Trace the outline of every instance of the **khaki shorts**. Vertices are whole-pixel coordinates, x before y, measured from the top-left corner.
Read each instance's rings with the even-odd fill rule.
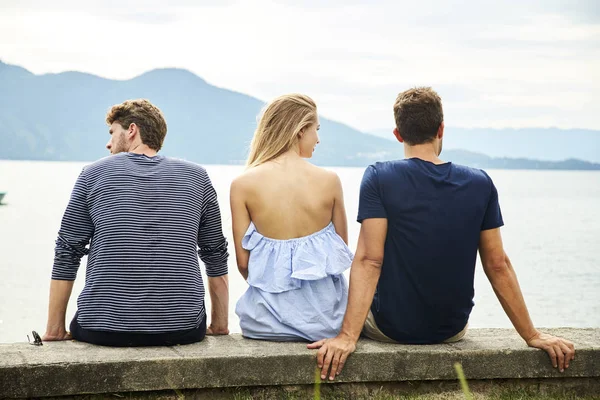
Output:
[[[378,341],[382,342],[398,344],[400,343],[392,339],[387,336],[377,327],[374,316],[370,309],[362,332],[367,338]],[[467,330],[468,323],[461,332],[443,341],[443,343],[451,343],[460,341],[464,336]]]

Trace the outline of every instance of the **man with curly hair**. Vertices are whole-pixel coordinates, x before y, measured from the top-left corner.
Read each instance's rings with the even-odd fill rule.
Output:
[[[216,193],[205,170],[196,164],[159,155],[168,128],[161,111],[147,100],[129,100],[111,108],[106,119],[111,137],[106,147],[112,155],[85,167],[77,179],[56,240],[55,254],[50,291],[48,323],[43,340],[62,340],[73,339],[108,346],[144,346],[186,344],[201,341],[206,334],[228,334],[228,294],[227,243],[223,235]],[[88,254],[85,285],[78,299],[78,309],[68,332],[65,327],[66,309],[81,258]],[[212,304],[211,325],[207,328],[204,300],[204,285],[199,267],[198,254],[205,264]]]

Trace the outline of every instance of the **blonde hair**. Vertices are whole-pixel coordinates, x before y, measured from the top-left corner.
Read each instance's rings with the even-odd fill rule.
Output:
[[[251,143],[249,156],[247,162],[247,167],[253,167],[272,160],[285,153],[298,142],[298,134],[307,127],[317,122],[317,110],[315,102],[309,97],[301,94],[287,94],[279,97],[270,102],[263,110]]]

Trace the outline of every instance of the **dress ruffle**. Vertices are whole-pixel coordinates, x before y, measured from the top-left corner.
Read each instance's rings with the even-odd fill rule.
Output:
[[[340,274],[350,267],[353,258],[353,254],[335,230],[333,223],[321,230],[310,235],[296,239],[278,240],[265,237],[257,231],[255,225],[251,222],[249,227],[243,238],[242,243],[243,248],[250,251],[248,284],[263,291],[273,293],[279,293],[300,288],[303,281],[313,281]]]

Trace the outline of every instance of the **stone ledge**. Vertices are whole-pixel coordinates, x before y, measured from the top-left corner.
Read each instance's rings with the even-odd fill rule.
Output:
[[[48,342],[41,346],[32,346],[26,343],[0,344],[0,397],[35,397],[106,393],[285,385],[309,385],[315,383],[315,350],[307,350],[305,343],[278,343],[248,340],[236,334],[224,337],[207,337],[204,342],[185,346],[150,348],[109,348],[77,342]],[[341,376],[335,381],[348,383],[359,382],[444,381],[455,379],[454,362],[461,362],[467,378],[473,380],[536,378],[554,379],[571,378],[600,378],[600,329],[582,329],[560,328],[546,331],[568,338],[576,344],[576,356],[569,369],[562,373],[551,367],[546,354],[539,350],[528,348],[512,329],[471,329],[461,343],[430,345],[392,345],[361,339],[355,352],[349,359]]]

